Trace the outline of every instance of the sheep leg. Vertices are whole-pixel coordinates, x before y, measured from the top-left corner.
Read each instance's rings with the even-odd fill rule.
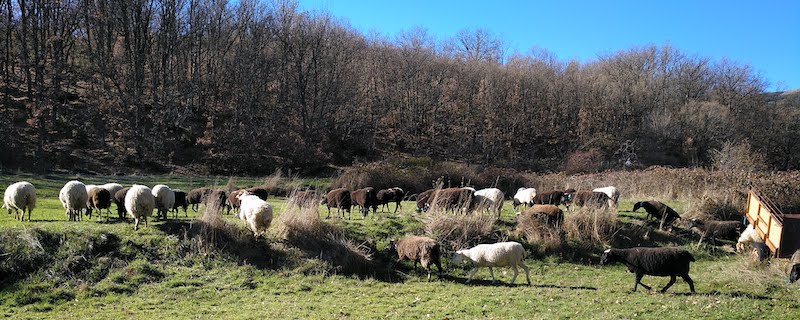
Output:
[[[492,284],[495,284],[496,282],[496,281],[495,277],[493,273],[493,269],[492,267],[488,267],[490,272],[490,274],[492,278]]]
[[[651,287],[646,285],[640,281],[642,279],[644,274],[640,273],[636,273],[635,278],[635,285],[633,289],[634,293],[637,289],[637,286],[641,284],[645,289],[650,290],[651,290]]]
[[[701,245],[703,240],[704,240],[705,234],[706,233],[703,233],[700,238],[698,242],[698,246]]]
[[[468,276],[468,278],[466,282],[464,283],[470,283],[470,282],[477,271],[478,269],[477,267],[473,267],[473,268],[470,272]],[[490,269],[491,271],[491,268]]]
[[[139,219],[138,218],[134,218],[135,220],[134,230],[138,230],[139,223]]]
[[[513,276],[511,281],[510,284],[514,284],[516,279],[518,275],[518,269],[516,264],[512,265],[512,267],[514,272],[514,276]]]
[[[676,281],[676,277],[675,275],[671,275],[670,277],[670,281],[667,283],[665,287],[660,290],[661,293],[665,293],[667,289],[673,285]]]
[[[520,262],[519,264],[521,268],[525,271],[526,275],[526,280],[528,285],[531,285],[531,283],[529,275],[529,267],[528,267],[523,263],[525,262]]]
[[[690,289],[691,293],[695,293],[694,285],[693,284],[693,280],[689,277],[688,273],[680,276],[687,282],[690,287]]]

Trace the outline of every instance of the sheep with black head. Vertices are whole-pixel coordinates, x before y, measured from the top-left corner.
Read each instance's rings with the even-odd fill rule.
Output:
[[[643,201],[635,203],[632,211],[635,212],[640,208],[644,208],[647,213],[647,218],[653,218],[660,222],[660,228],[666,227],[670,228],[674,221],[681,218],[679,214],[675,210],[668,206],[658,201],[652,200],[648,201]]]

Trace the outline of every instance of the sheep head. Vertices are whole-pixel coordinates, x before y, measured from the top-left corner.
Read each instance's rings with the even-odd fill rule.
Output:
[[[701,219],[693,218],[688,222],[687,227],[689,229],[696,227],[700,227],[704,225],[704,223]]]
[[[636,203],[635,203],[632,210],[630,210],[634,212],[636,211],[640,208],[642,207],[642,202],[638,202]]]
[[[464,253],[465,250],[459,250],[454,253],[451,259],[452,261],[452,263],[456,264],[468,259],[466,255]]]
[[[798,280],[799,277],[800,279],[800,264],[795,264],[794,266],[793,264],[789,277],[789,282],[792,283]]]

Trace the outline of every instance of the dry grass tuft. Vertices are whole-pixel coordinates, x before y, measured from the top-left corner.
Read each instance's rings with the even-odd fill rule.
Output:
[[[566,235],[569,240],[579,245],[589,248],[601,248],[608,245],[619,228],[616,213],[610,209],[600,209],[582,208],[566,214],[563,228]]]
[[[682,220],[687,221],[691,219],[696,218],[707,220],[741,220],[745,205],[746,199],[737,199],[730,197],[725,198],[719,197],[705,197],[697,202],[691,202],[685,213],[682,216]]]
[[[521,213],[517,217],[517,225],[513,233],[514,237],[523,238],[530,244],[539,246],[547,253],[559,252],[565,249],[566,242],[565,239],[565,234],[561,226],[554,226],[550,225],[537,216],[530,214]]]
[[[465,215],[449,214],[440,210],[429,210],[423,218],[424,228],[426,235],[442,243],[445,252],[453,252],[460,249],[469,248],[481,243],[496,242],[504,239],[494,230],[494,225],[497,220],[496,216],[492,215],[472,214]]]
[[[299,248],[307,258],[319,259],[327,263],[332,270],[327,271],[346,274],[367,274],[373,270],[373,261],[370,248],[365,245],[354,242],[343,229],[323,221],[319,217],[316,208],[287,208],[277,217],[277,236],[290,245]]]

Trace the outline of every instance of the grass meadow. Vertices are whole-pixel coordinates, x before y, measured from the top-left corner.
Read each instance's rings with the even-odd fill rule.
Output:
[[[389,240],[409,233],[424,234],[436,217],[414,212],[415,202],[405,201],[397,214],[381,212],[363,218],[354,210],[353,220],[327,219],[325,206],[317,208],[323,219],[312,218],[316,214],[287,208],[287,198],[275,196],[269,199],[277,216],[267,237],[255,239],[233,215],[217,216],[202,210],[165,221],[154,221],[134,232],[131,220],[68,222],[56,195],[66,181],[77,178],[88,184],[111,182],[152,185],[160,183],[185,190],[203,186],[246,186],[276,183],[274,177],[252,178],[156,176],[120,177],[12,174],[0,176],[1,186],[25,179],[37,187],[38,203],[31,222],[18,222],[9,214],[0,215],[0,317],[21,319],[214,318],[251,319],[397,319],[468,319],[479,318],[524,319],[561,318],[618,319],[710,318],[717,319],[797,319],[800,315],[800,285],[786,283],[787,261],[783,258],[754,263],[748,254],[734,254],[730,240],[698,247],[697,237],[679,224],[672,233],[654,230],[645,220],[644,212],[628,212],[644,191],[624,193],[608,235],[592,241],[579,233],[592,231],[574,226],[556,249],[526,239],[514,232],[514,214],[510,201],[506,201],[500,220],[491,220],[491,232],[480,240],[512,240],[522,242],[527,250],[532,286],[525,285],[524,273],[519,276],[516,284],[508,284],[514,273],[506,269],[494,270],[499,282],[492,285],[488,270],[480,269],[472,283],[464,284],[470,267],[445,262],[445,276],[426,281],[426,273],[403,261],[393,272],[390,266],[396,259],[387,250]],[[689,287],[680,279],[664,294],[643,289],[632,292],[634,277],[623,265],[597,266],[601,251],[606,246],[679,245],[695,255],[691,273],[698,294],[689,294]],[[682,213],[701,207],[690,197],[664,197],[663,201]],[[286,236],[298,218],[317,221],[307,230]],[[282,184],[325,186],[329,181],[307,181],[282,177]],[[643,282],[660,290],[669,278],[644,276]],[[331,242],[315,242],[317,237],[331,237]],[[348,269],[339,265],[361,263]],[[568,222],[571,216],[583,213],[566,212]]]

